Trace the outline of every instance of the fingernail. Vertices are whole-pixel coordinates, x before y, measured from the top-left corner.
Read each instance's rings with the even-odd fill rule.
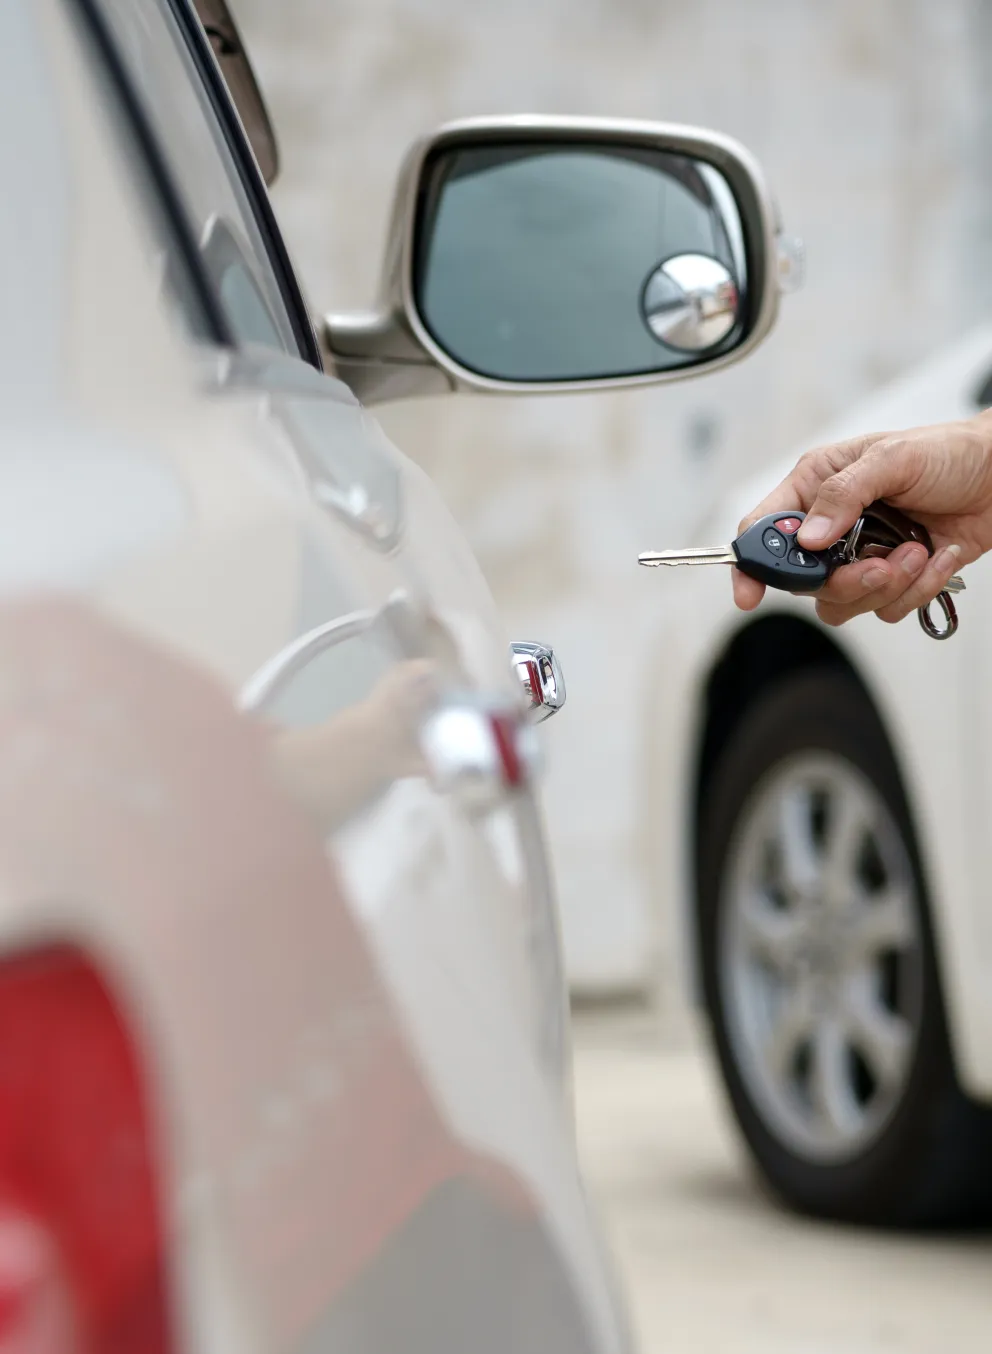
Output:
[[[956,569],[963,549],[955,543],[942,549],[934,559],[934,567],[939,572],[951,573]]]
[[[876,565],[865,570],[861,577],[861,581],[864,587],[870,590],[881,586],[889,578],[889,572],[883,568]]]
[[[928,558],[925,548],[921,546],[907,551],[902,558],[900,562],[902,570],[907,574],[914,575],[920,571]]]
[[[829,542],[832,535],[832,520],[828,517],[818,514],[805,519],[798,533],[799,542],[812,548],[819,542]]]

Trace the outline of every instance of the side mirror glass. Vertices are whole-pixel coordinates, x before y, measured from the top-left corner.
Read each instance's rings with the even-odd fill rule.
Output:
[[[581,382],[649,374],[690,366],[738,345],[748,317],[748,269],[741,212],[726,178],[717,168],[696,158],[628,146],[531,144],[439,150],[425,169],[422,204],[415,229],[413,288],[418,313],[433,341],[463,368],[483,377],[513,383]]]

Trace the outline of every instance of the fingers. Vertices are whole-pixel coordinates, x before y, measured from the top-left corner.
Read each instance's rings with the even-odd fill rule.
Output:
[[[751,611],[757,607],[765,593],[765,585],[742,573],[737,567],[731,569],[734,600],[737,607],[744,611]]]
[[[920,477],[921,451],[918,443],[894,437],[875,442],[860,455],[824,479],[817,489],[798,534],[800,543],[810,549],[821,549],[833,543],[852,527],[867,506],[878,499],[891,498],[902,493]]]
[[[827,625],[838,626],[858,615],[894,605],[925,570],[928,558],[926,548],[918,543],[905,543],[885,559],[869,559],[838,568],[818,595],[816,608],[819,618]]]
[[[837,570],[817,599],[817,614],[826,625],[838,626],[858,615],[872,610],[885,622],[896,623],[935,598],[960,565],[962,551],[958,545],[947,546],[930,559],[919,543],[906,543],[885,560],[864,561]]]
[[[775,512],[798,510],[804,510],[815,494],[809,494],[804,502],[797,474],[799,466],[783,480],[748,514],[738,523],[737,534],[739,535],[760,518]]]
[[[957,545],[950,545],[936,553],[912,584],[894,602],[878,610],[879,618],[890,623],[898,622],[913,611],[933,600],[942,589],[960,564],[961,548]]]
[[[883,438],[886,434],[872,434],[812,450],[801,457],[791,472],[739,523],[738,535],[760,517],[776,512],[797,509],[806,512],[814,502],[823,482],[863,455],[867,449]]]

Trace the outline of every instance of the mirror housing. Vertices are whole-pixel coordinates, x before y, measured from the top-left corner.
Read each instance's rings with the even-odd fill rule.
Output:
[[[774,324],[780,294],[802,269],[796,246],[782,239],[775,207],[758,166],[743,146],[718,134],[675,125],[587,118],[530,116],[470,119],[446,125],[409,149],[398,180],[376,308],[368,313],[327,315],[321,336],[329,364],[366,404],[441,391],[537,392],[614,388],[672,381],[723,367],[752,351]]]

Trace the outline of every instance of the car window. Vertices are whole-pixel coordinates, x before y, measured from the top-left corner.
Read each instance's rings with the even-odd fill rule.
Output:
[[[260,227],[224,133],[183,38],[167,5],[157,0],[128,0],[127,4],[111,4],[106,12],[131,78],[140,93],[192,219],[202,257],[235,339],[298,355],[300,351],[288,309]]]

